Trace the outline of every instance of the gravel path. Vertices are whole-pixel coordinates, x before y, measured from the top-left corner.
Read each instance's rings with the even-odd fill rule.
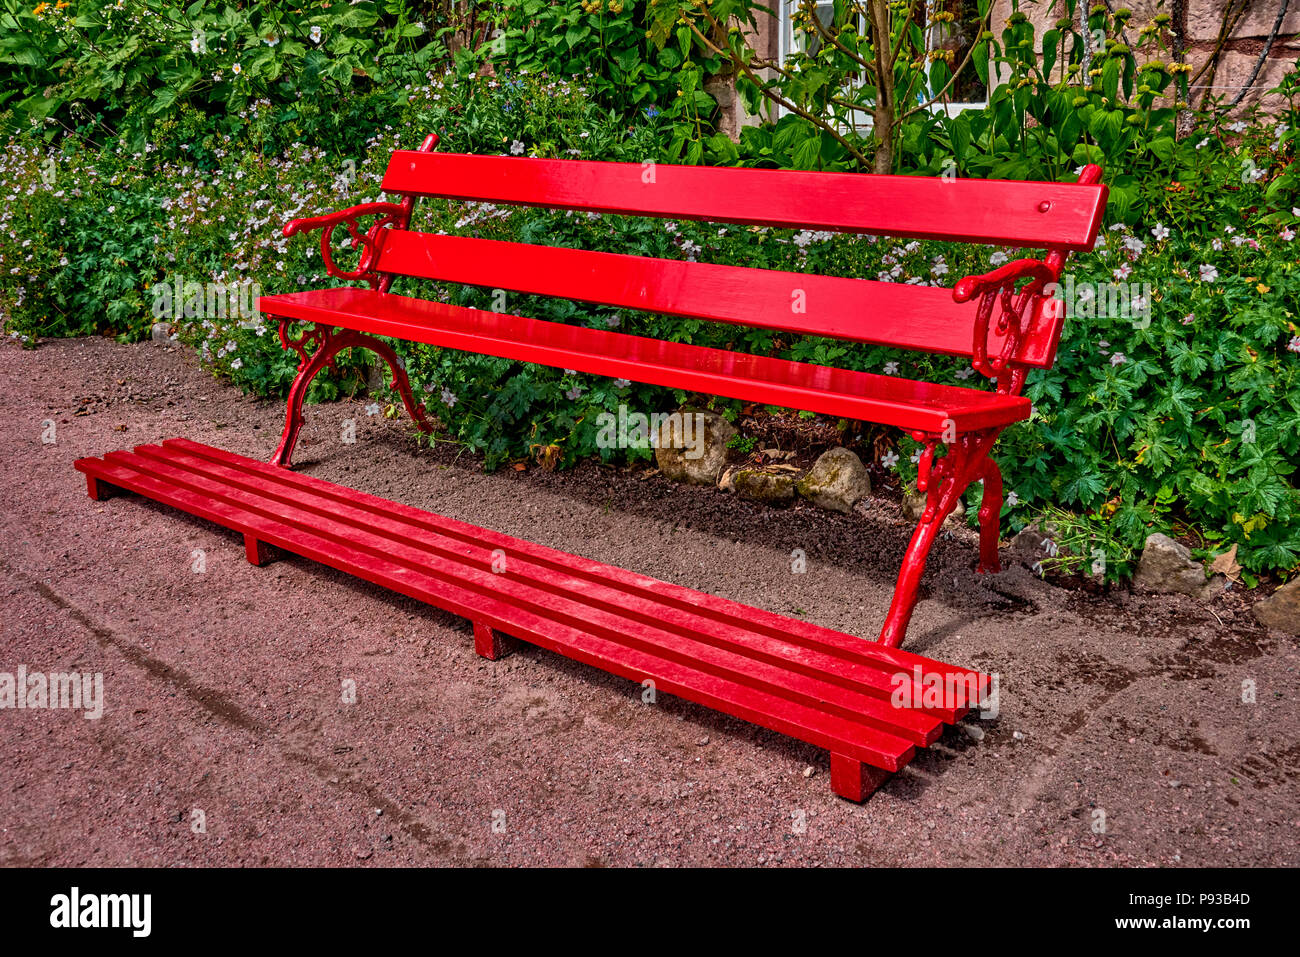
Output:
[[[0,416],[8,439],[0,448],[0,672],[102,672],[103,718],[68,710],[0,711],[0,863],[12,865],[510,864],[665,865],[1286,865],[1300,864],[1298,642],[1263,630],[1234,595],[1204,606],[1185,598],[1091,594],[1042,582],[1018,564],[992,579],[973,575],[974,537],[961,530],[937,546],[907,648],[1001,675],[1001,716],[952,729],[861,807],[831,795],[825,752],[667,696],[644,706],[638,687],[532,647],[495,664],[476,657],[467,623],[296,557],[253,568],[234,534],[133,496],[90,502],[73,459],[181,435],[265,460],[278,440],[283,407],[250,400],[199,370],[192,354],[176,346],[89,340],[52,341],[31,352],[0,344]],[[310,408],[298,455],[301,471],[538,542],[868,637],[880,626],[909,529],[890,502],[875,498],[852,516],[758,507],[710,489],[680,488],[640,472],[600,468],[484,475],[478,462],[451,449],[417,450],[405,422],[366,416],[361,400]],[[357,419],[357,444],[335,442],[345,418]],[[791,574],[790,551],[805,549],[809,572]],[[1244,680],[1255,682],[1257,703],[1242,704]],[[355,681],[356,703],[343,703],[343,681]],[[47,420],[55,422],[55,444],[40,441]]]

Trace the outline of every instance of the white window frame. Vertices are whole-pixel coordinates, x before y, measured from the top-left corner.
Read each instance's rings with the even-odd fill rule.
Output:
[[[792,11],[799,6],[799,0],[775,0],[778,16],[778,61],[784,64],[795,48],[795,44]],[[932,112],[953,116],[963,111],[983,109],[987,107],[987,99],[979,101],[961,102],[934,102],[926,108]],[[926,31],[927,48],[932,48],[932,40],[939,25],[931,22]],[[859,130],[868,131],[872,128],[872,119],[868,116],[853,125]],[[816,0],[816,6],[832,6],[832,0]],[[785,116],[789,111],[781,105],[778,109],[778,116]],[[926,73],[929,78],[930,65],[927,63]],[[929,7],[927,2],[927,21]]]

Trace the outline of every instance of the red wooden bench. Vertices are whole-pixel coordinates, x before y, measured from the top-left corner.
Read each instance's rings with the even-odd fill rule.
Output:
[[[282,439],[269,465],[180,439],[77,462],[95,499],[114,487],[129,489],[242,532],[251,562],[262,564],[272,544],[470,618],[479,652],[493,659],[507,634],[828,749],[835,793],[859,801],[979,701],[989,687],[989,676],[899,651],[934,535],[972,482],[983,480],[979,569],[997,571],[1002,478],[989,452],[1002,428],[1029,415],[1031,403],[1020,395],[1028,370],[1053,364],[1064,312],[1044,288],[1059,278],[1068,252],[1093,246],[1106,200],[1098,166],[1086,166],[1077,184],[981,181],[713,168],[641,165],[434,153],[431,135],[419,150],[394,152],[382,188],[402,201],[370,204],[286,225],[285,236],[320,228],[321,252],[329,274],[367,284],[261,297],[260,310],[280,319],[280,341],[301,356]],[[395,351],[377,335],[900,427],[924,444],[918,486],[928,496],[879,639],[874,643],[535,545],[288,471],[308,385],[342,348],[369,347],[391,365],[394,384],[416,424],[429,428]],[[429,234],[407,229],[418,196],[611,213],[947,240],[1046,250],[945,289]],[[996,384],[991,390],[850,371],[479,310],[393,294],[396,276],[437,280],[960,356]],[[332,233],[343,225],[361,254],[354,269],[334,263]],[[795,290],[801,290],[805,311],[790,308]],[[493,568],[493,552],[508,556],[504,570]],[[943,687],[941,701],[923,692]]]

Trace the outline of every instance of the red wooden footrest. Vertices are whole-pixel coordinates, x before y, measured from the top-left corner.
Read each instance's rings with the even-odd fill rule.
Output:
[[[112,487],[130,490],[244,534],[248,560],[261,565],[274,545],[472,620],[478,652],[496,658],[500,649],[498,631],[621,676],[830,750],[833,788],[838,795],[859,801],[941,734],[943,724],[958,721],[989,690],[988,676],[548,548],[183,439],[76,461],[75,467],[87,476],[89,496],[99,500]]]

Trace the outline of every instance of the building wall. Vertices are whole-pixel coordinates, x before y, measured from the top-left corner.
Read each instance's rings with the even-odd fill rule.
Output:
[[[1280,29],[1270,45],[1268,40],[1281,5],[1281,0],[1249,0],[1248,8],[1224,39],[1212,80],[1207,72],[1192,88],[1192,103],[1199,103],[1206,94],[1220,96],[1230,101],[1249,81],[1262,52],[1268,47],[1262,66],[1238,106],[1243,109],[1257,103],[1268,113],[1282,108],[1282,98],[1264,93],[1277,85],[1300,54],[1300,0],[1291,0]],[[1134,13],[1125,32],[1131,38],[1160,11],[1173,16],[1171,27],[1182,39],[1183,59],[1192,65],[1194,77],[1220,45],[1219,37],[1226,8],[1238,6],[1234,0],[1112,0],[1111,8],[1128,7]],[[779,49],[779,25],[776,17],[758,14],[756,29],[747,31],[754,49],[761,57],[776,59]],[[1063,0],[1021,0],[1020,9],[1031,19],[1039,36],[1065,13]],[[1014,7],[1013,0],[996,0],[992,21],[994,32],[1000,32]],[[736,104],[738,124],[758,122],[756,117],[746,115],[742,105]],[[784,0],[759,0],[772,10]],[[1165,61],[1175,58],[1161,54]]]

